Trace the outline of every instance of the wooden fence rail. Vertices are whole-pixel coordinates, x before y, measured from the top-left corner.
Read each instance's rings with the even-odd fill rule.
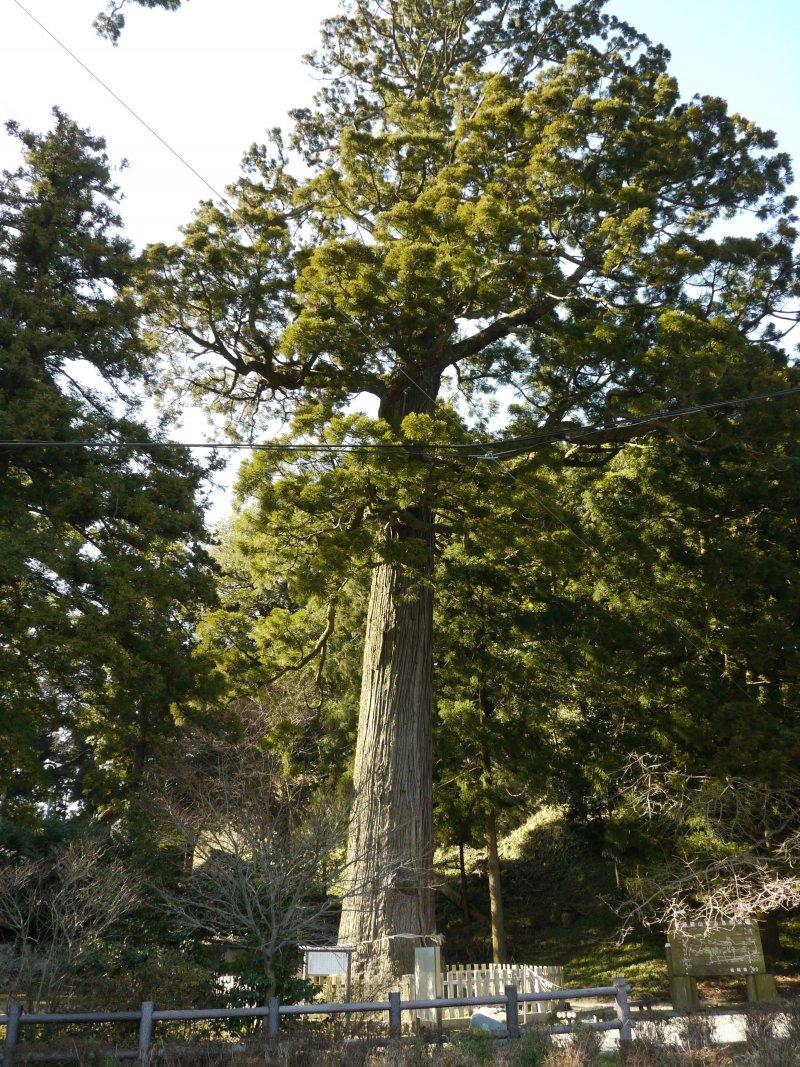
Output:
[[[153,1056],[153,1034],[156,1022],[266,1018],[269,1038],[279,1038],[281,1017],[366,1013],[388,1013],[389,1037],[398,1040],[402,1035],[402,1012],[421,1009],[504,1007],[506,1027],[493,1035],[500,1038],[520,1037],[520,1015],[524,1005],[547,1001],[562,1001],[592,998],[613,998],[617,1018],[612,1021],[581,1024],[597,1030],[618,1030],[622,1043],[632,1040],[632,1021],[628,996],[631,987],[622,979],[615,979],[611,986],[574,989],[549,990],[545,992],[520,992],[514,984],[507,985],[502,994],[471,997],[454,997],[425,1000],[402,1000],[399,992],[390,993],[387,1000],[365,1002],[283,1005],[274,997],[264,1006],[245,1008],[222,1008],[157,1010],[152,1002],[144,1002],[138,1011],[53,1013],[23,1013],[21,1005],[12,1005],[8,1013],[0,1016],[0,1025],[6,1028],[2,1067],[12,1067],[13,1063],[76,1059],[78,1054],[46,1052],[28,1052],[20,1041],[22,1027],[33,1025],[130,1022],[139,1024],[138,1048],[115,1051],[116,1058],[136,1060],[140,1064],[149,1064]],[[548,1033],[570,1033],[573,1025],[543,1026]]]

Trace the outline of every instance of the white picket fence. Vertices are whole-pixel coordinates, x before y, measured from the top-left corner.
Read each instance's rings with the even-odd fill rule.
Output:
[[[564,972],[561,966],[540,966],[517,964],[456,964],[446,968],[442,974],[442,998],[475,998],[504,995],[506,985],[516,985],[520,993],[543,993],[552,989],[559,990],[564,988]],[[346,1000],[344,975],[333,975],[322,979],[320,999],[326,1002]],[[554,1001],[520,1002],[520,1021],[531,1022],[534,1016],[552,1011],[556,1006]],[[474,1008],[460,1006],[442,1010],[442,1021],[469,1020]],[[414,999],[421,994],[415,987],[414,975],[406,975],[400,981],[400,988],[404,999]],[[429,1016],[429,1012],[419,1015]]]
[[[444,999],[503,995],[506,985],[516,985],[520,993],[540,993],[564,988],[563,967],[514,964],[457,964],[447,967],[442,976]],[[549,1001],[528,1002],[520,1003],[520,1021],[530,1021],[534,1015],[549,1012],[554,1009],[556,1003]],[[468,1019],[474,1009],[467,1007],[456,1007],[443,1010],[443,1020]]]

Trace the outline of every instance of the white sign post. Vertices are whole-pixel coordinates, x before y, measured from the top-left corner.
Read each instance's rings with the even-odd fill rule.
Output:
[[[415,947],[415,967],[414,978],[415,998],[422,1000],[443,999],[443,985],[440,946],[435,945],[428,947]],[[441,1024],[441,1009],[419,1009],[416,1014],[419,1021]]]

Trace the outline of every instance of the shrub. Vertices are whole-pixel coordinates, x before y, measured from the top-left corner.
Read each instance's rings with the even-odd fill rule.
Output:
[[[224,1006],[226,999],[220,988],[217,976],[211,967],[174,947],[149,945],[140,948],[122,946],[110,952],[106,967],[99,973],[95,972],[91,984],[78,1002],[88,1010],[120,1010],[128,1007],[137,1009],[142,1001],[153,1000],[157,1007],[183,1008]]]
[[[447,1045],[436,1053],[433,1058],[433,1062],[439,1067],[477,1067],[481,1063],[472,1052],[458,1044],[459,1043]]]
[[[492,1064],[494,1053],[494,1040],[490,1032],[484,1031],[471,1030],[453,1035],[451,1042],[451,1047],[458,1052],[467,1054],[467,1059],[463,1060],[466,1067],[472,1064],[484,1066]],[[456,1058],[453,1062],[453,1067],[457,1067],[459,1062]]]
[[[621,1059],[626,1067],[677,1067],[680,1056],[679,1052],[667,1039],[663,1024],[656,1022],[636,1025],[634,1040],[621,1049]]]
[[[790,1042],[793,1042],[794,1046],[800,1049],[800,1000],[792,1000],[785,1003],[785,1023],[787,1036]]]
[[[711,1016],[698,1014],[681,1017],[677,1020],[677,1031],[679,1047],[688,1052],[710,1049],[714,1047],[716,1030],[714,1020]]]
[[[729,1067],[733,1062],[730,1051],[713,1043],[714,1030],[712,1021],[708,1017],[694,1016],[679,1020],[677,1027],[677,1041],[671,1041],[663,1023],[637,1024],[634,1040],[622,1051],[621,1057],[626,1067]]]
[[[429,1067],[430,1061],[425,1044],[420,1040],[392,1043],[386,1048],[382,1058],[376,1061],[373,1054],[370,1064],[377,1061],[383,1067]]]
[[[550,1036],[538,1029],[532,1029],[525,1032],[520,1039],[511,1046],[507,1059],[509,1067],[539,1067],[544,1064],[553,1048],[553,1044]]]

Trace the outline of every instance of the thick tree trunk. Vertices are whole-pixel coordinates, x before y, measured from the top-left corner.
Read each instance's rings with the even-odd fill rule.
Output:
[[[496,815],[490,804],[486,811],[486,832],[487,858],[490,904],[493,959],[493,963],[505,963],[507,959],[507,950],[504,919],[504,914],[498,845]]]
[[[348,845],[349,880],[339,932],[340,942],[357,946],[357,968],[363,977],[413,972],[413,948],[434,931],[432,868],[433,840],[432,815],[432,592],[427,576],[384,563],[374,570],[368,611],[354,779],[354,797]],[[432,566],[432,537],[427,542]]]
[[[433,712],[433,588],[434,549],[433,516],[430,506],[421,502],[394,523],[385,536],[392,542],[404,542],[409,552],[403,563],[381,563],[373,572],[366,627],[354,777],[354,795],[348,839],[348,878],[339,931],[339,942],[356,946],[355,974],[369,984],[413,971],[415,946],[429,942],[435,928],[433,876],[432,716]],[[441,368],[431,362],[411,373],[402,370],[381,404],[379,415],[398,431],[407,414],[433,412],[440,385]]]

